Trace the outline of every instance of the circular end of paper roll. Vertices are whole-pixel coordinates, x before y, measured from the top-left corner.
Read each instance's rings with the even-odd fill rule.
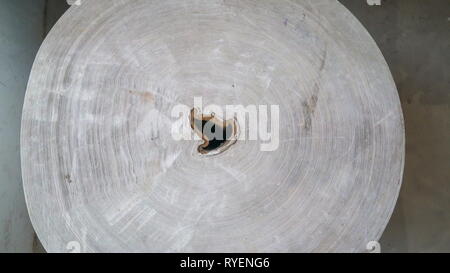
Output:
[[[21,152],[24,189],[30,216],[40,240],[48,252],[64,252],[76,243],[79,252],[366,252],[367,243],[379,239],[393,211],[401,183],[404,160],[404,133],[402,113],[396,88],[386,62],[376,44],[360,23],[339,2],[329,0],[281,1],[131,1],[89,0],[68,10],[45,39],[32,68],[23,110]],[[195,134],[189,115],[199,98],[203,101],[198,113],[210,114],[216,125],[228,124],[233,132],[209,152],[202,135]],[[243,107],[246,118],[230,118],[218,111],[226,106]],[[250,122],[248,116],[254,112],[257,122]],[[212,111],[207,111],[210,105],[220,106]],[[251,129],[250,123],[257,124],[258,131]]]

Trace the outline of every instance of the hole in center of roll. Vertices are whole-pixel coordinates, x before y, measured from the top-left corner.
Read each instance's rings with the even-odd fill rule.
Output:
[[[237,140],[238,127],[236,119],[226,120],[216,117],[214,113],[207,115],[202,114],[197,109],[193,108],[191,111],[190,117],[191,127],[194,131],[204,142],[197,149],[200,154],[205,155],[216,155],[222,153],[230,148]]]

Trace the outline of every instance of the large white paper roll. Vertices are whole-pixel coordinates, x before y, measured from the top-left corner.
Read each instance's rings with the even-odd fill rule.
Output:
[[[72,6],[54,27],[44,42],[36,58],[29,81],[23,113],[21,147],[24,188],[30,215],[37,234],[48,252],[64,252],[75,245],[83,252],[364,252],[369,242],[379,239],[392,213],[401,183],[404,160],[404,127],[397,91],[386,62],[373,40],[360,23],[341,4],[333,0],[170,0],[160,1],[138,0],[83,0],[80,5]],[[173,110],[181,105],[205,115],[207,110],[194,108],[195,100],[201,100],[203,105],[255,107],[259,112],[268,109],[268,133],[272,129],[271,138],[250,139],[251,129],[241,117],[235,117],[235,140],[209,154],[201,154],[199,148],[203,141],[176,138],[175,124],[189,128],[190,117],[174,117]],[[219,122],[226,122],[227,118],[211,111],[207,114]]]

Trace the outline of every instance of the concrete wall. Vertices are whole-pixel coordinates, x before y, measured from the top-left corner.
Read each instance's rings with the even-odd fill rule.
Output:
[[[0,139],[1,143],[0,148],[0,252],[31,252],[33,247],[34,233],[28,216],[23,193],[21,176],[19,139],[22,107],[27,81],[33,60],[43,38],[44,18],[45,0],[0,0]]]

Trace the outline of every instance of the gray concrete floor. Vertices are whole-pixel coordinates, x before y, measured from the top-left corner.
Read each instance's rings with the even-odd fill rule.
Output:
[[[450,252],[450,44],[450,0],[382,0],[382,6],[368,6],[365,0],[340,0],[362,23],[376,40],[390,67],[397,85],[404,112],[407,142],[406,147],[406,163],[403,184],[398,203],[390,222],[381,239],[382,252]],[[57,0],[47,0],[46,26],[47,32],[66,8],[65,1]]]

